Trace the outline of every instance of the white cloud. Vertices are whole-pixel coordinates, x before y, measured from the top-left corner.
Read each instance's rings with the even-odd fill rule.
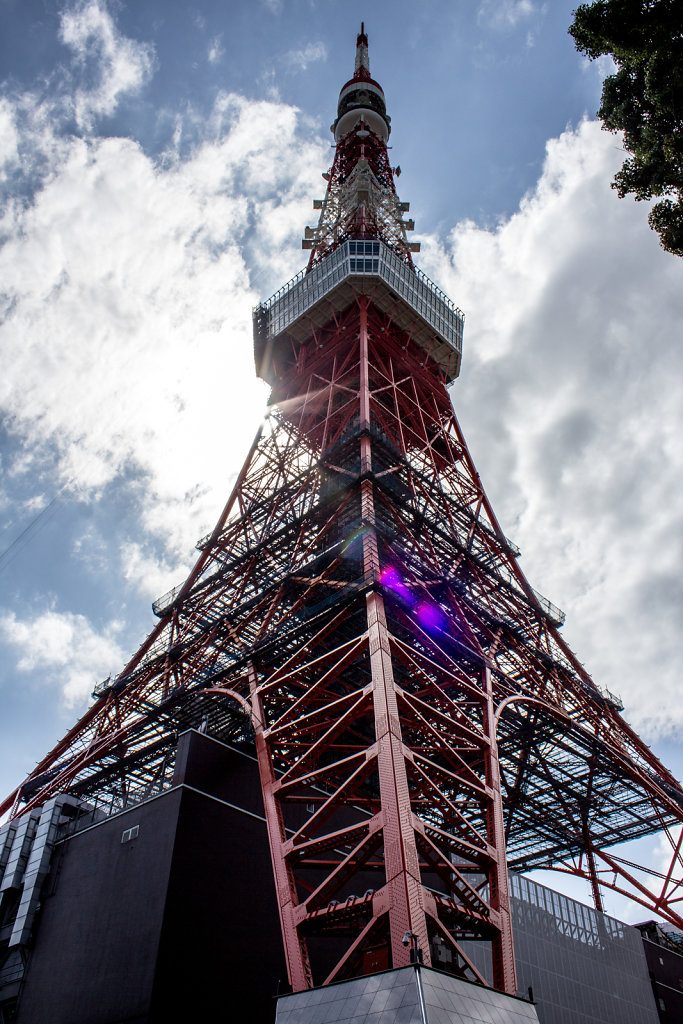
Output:
[[[190,552],[185,552],[186,558],[185,562],[169,561],[162,556],[160,557],[138,542],[125,542],[121,548],[121,557],[123,574],[129,585],[154,601],[166,593],[185,577],[191,567]]]
[[[61,613],[51,610],[23,620],[18,619],[13,612],[0,613],[0,634],[8,645],[20,652],[16,666],[20,672],[32,674],[40,682],[59,687],[68,706],[79,705],[88,697],[97,681],[116,671],[123,661],[123,652],[118,643],[117,636],[123,626],[117,621],[110,622],[101,632],[97,632],[85,616],[71,613]]]
[[[162,537],[175,556],[209,528],[223,501],[226,479],[244,455],[243,436],[254,433],[266,399],[266,388],[254,379],[250,312],[258,297],[249,275],[258,274],[261,288],[275,288],[302,264],[295,237],[307,214],[323,160],[323,145],[308,137],[292,107],[221,94],[208,120],[186,124],[195,148],[154,161],[129,139],[100,137],[91,133],[58,141],[26,131],[33,149],[50,154],[51,172],[28,207],[15,206],[5,221],[7,238],[0,255],[6,315],[0,329],[6,369],[0,381],[0,408],[15,431],[24,434],[23,459],[56,452],[60,480],[83,492],[101,487],[127,466],[134,465],[147,481],[140,505],[145,526]],[[38,99],[27,125],[44,120]]]
[[[76,119],[80,125],[88,125],[94,116],[109,115],[113,113],[122,94],[136,91],[148,78],[154,65],[154,51],[152,46],[121,36],[105,4],[99,0],[83,0],[67,9],[61,16],[60,40],[70,48],[78,64],[88,79],[76,87],[73,100]]]
[[[454,388],[454,400],[479,469],[505,530],[520,544],[529,580],[568,612],[564,634],[598,682],[625,698],[627,717],[651,738],[683,729],[678,649],[683,609],[683,467],[683,352],[678,344],[683,308],[680,261],[664,253],[647,225],[645,205],[619,199],[608,185],[622,158],[615,137],[601,131],[598,122],[586,121],[549,143],[543,175],[516,215],[488,232],[469,222],[456,227],[444,249],[434,240],[423,247],[425,268],[468,313],[462,376]]]
[[[152,64],[150,51],[118,35],[104,6],[92,2],[70,9],[63,18],[62,39],[76,53],[81,74],[73,108],[72,68],[64,67],[45,93],[7,94],[0,107],[0,162],[23,173],[28,199],[6,202],[2,225],[0,331],[4,368],[0,380],[0,414],[20,443],[8,453],[3,471],[16,485],[40,475],[43,488],[51,475],[57,495],[72,492],[89,502],[118,476],[118,500],[137,512],[134,542],[124,531],[107,540],[89,528],[73,547],[73,554],[92,573],[111,571],[112,546],[119,548],[120,578],[155,598],[188,571],[194,541],[212,527],[234,476],[262,414],[267,391],[254,377],[250,310],[260,295],[276,288],[302,264],[296,236],[307,215],[326,153],[292,107],[220,94],[208,118],[191,112],[177,119],[173,148],[155,161],[132,139],[99,137],[94,127],[94,116],[111,112],[123,92],[141,88]],[[0,637],[17,653],[18,669],[59,687],[69,706],[84,701],[96,681],[124,664],[117,621],[97,631],[83,615],[53,610],[40,614],[5,613],[0,616]],[[75,108],[81,130],[72,133]],[[251,274],[259,279],[259,294],[252,287]]]
[[[584,73],[596,81],[601,90],[605,79],[609,76],[615,74],[617,70],[617,66],[611,54],[603,54],[593,59],[583,56],[581,63],[581,67]]]
[[[72,548],[73,554],[86,568],[89,574],[96,578],[102,578],[110,571],[108,546],[103,536],[90,524],[75,541]]]
[[[18,163],[19,156],[18,151],[18,135],[15,120],[14,112],[10,103],[4,98],[0,96],[0,181],[5,179],[9,170]]]
[[[281,59],[282,64],[289,69],[305,71],[310,64],[327,60],[327,49],[324,43],[319,41],[314,43],[307,44],[304,48],[290,51],[283,55]]]
[[[210,64],[218,64],[226,52],[222,44],[222,35],[219,34],[215,36],[210,40],[208,48],[207,57]]]
[[[41,493],[31,497],[22,503],[22,512],[29,513],[38,514],[46,508],[48,504],[48,499],[46,495]]]
[[[497,29],[512,28],[525,19],[538,15],[540,9],[530,0],[482,0],[478,12],[479,20]]]

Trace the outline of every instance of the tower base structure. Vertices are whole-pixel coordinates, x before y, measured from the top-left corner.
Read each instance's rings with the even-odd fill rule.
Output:
[[[11,857],[4,869],[0,863],[0,1024],[172,1024],[177,1021],[248,1021],[252,1024],[272,1024],[276,993],[286,987],[286,969],[282,953],[258,776],[252,755],[190,729],[179,737],[171,786],[109,817],[85,803],[62,816],[52,844],[49,868],[29,914],[19,910],[7,926],[1,914],[11,883],[23,892],[30,892],[33,872],[18,877]],[[4,834],[19,858],[29,849],[26,837],[0,832],[0,852]],[[32,850],[42,851],[39,821]]]
[[[531,1002],[468,982],[437,970],[415,964],[410,966],[375,974],[334,985],[283,996],[278,999],[276,1024],[331,1024],[342,1020],[346,1024],[360,1024],[370,1021],[374,1024],[473,1024],[485,1021],[495,1021],[499,1024],[538,1024],[539,1018]]]
[[[384,946],[366,949],[360,978],[285,996],[287,982],[274,887],[270,883],[267,833],[253,745],[233,745],[191,728],[180,735],[166,785],[110,815],[94,803],[61,796],[25,821],[0,827],[0,1024],[170,1024],[176,1020],[231,1021],[238,1011],[252,1024],[304,1021],[422,1024],[415,965],[390,970]],[[531,986],[539,1024],[673,1024],[677,979],[683,977],[682,956],[648,942],[655,952],[646,963],[640,931],[521,876],[511,874],[511,909],[516,941],[517,994],[526,995]],[[451,951],[444,941],[430,949],[435,970],[420,966],[427,1024],[447,1024],[507,1018],[482,1012],[492,998],[516,1013],[515,1024],[521,1024],[529,1004],[454,977]],[[465,951],[489,982],[486,950],[470,941]],[[657,974],[660,956],[669,960],[660,971],[654,996],[648,968]],[[407,939],[419,960],[417,941]]]

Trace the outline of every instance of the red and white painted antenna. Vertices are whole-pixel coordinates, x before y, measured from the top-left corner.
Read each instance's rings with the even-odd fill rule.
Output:
[[[314,201],[314,208],[321,211],[318,226],[306,228],[302,248],[311,251],[309,269],[348,239],[381,240],[393,249],[402,261],[412,267],[412,253],[419,251],[419,243],[409,243],[406,233],[414,229],[413,221],[405,217],[410,205],[400,201],[396,193],[394,178],[396,171],[391,167],[387,148],[391,127],[383,89],[370,73],[368,39],[363,22],[357,38],[354,76],[343,85],[339,96],[336,119],[331,127],[334,136],[336,151],[333,166],[322,175],[327,182],[325,199]]]
[[[364,22],[362,22],[360,32],[357,37],[357,44],[355,63],[355,70],[354,77],[356,80],[361,79],[370,79],[369,55],[368,46],[368,38],[364,29]]]

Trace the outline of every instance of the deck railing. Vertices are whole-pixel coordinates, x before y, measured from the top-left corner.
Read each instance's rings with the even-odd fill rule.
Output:
[[[274,337],[281,333],[334,288],[339,283],[350,276],[377,276],[399,296],[449,344],[461,353],[464,318],[464,314],[422,271],[407,264],[382,240],[347,240],[309,270],[304,269],[254,310],[255,314],[266,319],[268,337]]]

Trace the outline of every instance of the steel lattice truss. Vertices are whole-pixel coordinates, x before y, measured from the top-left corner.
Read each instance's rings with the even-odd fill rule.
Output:
[[[428,964],[436,947],[447,945],[455,972],[482,982],[461,943],[473,939],[490,945],[493,983],[509,993],[516,989],[507,871],[551,867],[589,880],[599,909],[602,886],[624,894],[680,928],[682,792],[677,782],[621,718],[617,701],[595,685],[560,636],[561,612],[531,589],[492,511],[455,417],[446,386],[455,358],[457,312],[412,265],[386,152],[388,120],[381,96],[366,110],[367,38],[361,31],[355,77],[342,90],[337,124],[351,126],[340,141],[326,206],[314,252],[315,271],[298,278],[255,312],[258,371],[272,384],[271,407],[221,515],[186,582],[154,605],[159,623],[121,674],[98,687],[92,707],[0,809],[18,815],[60,791],[69,791],[97,810],[114,811],[168,786],[179,729],[200,725],[218,738],[256,746],[289,978],[295,990],[384,966],[402,966],[420,948]],[[661,830],[672,840],[670,868],[658,874],[616,857],[612,847]],[[380,245],[361,250],[368,238],[380,239],[402,255],[395,266],[380,261]],[[342,232],[361,240],[343,261],[335,259]],[[373,206],[370,188],[356,187],[367,170],[385,203]],[[349,209],[338,197],[352,183]]]
[[[362,26],[357,41],[354,77],[342,87],[338,108],[338,116],[331,128],[338,142],[332,167],[323,176],[328,182],[325,199],[314,201],[314,207],[321,210],[318,224],[315,229],[307,228],[303,247],[312,250],[308,268],[322,260],[342,242],[349,238],[381,238],[412,268],[412,252],[420,252],[419,243],[408,243],[406,232],[414,229],[414,223],[403,216],[409,209],[409,204],[400,202],[396,192],[393,169],[390,165],[387,144],[390,131],[383,90],[370,74],[367,37]],[[358,115],[351,131],[347,129]]]
[[[386,146],[370,132],[359,139],[355,134],[347,146],[337,148],[334,161],[330,169],[326,198],[320,202],[321,213],[316,229],[306,229],[307,245],[312,248],[309,266],[323,258],[341,242],[348,238],[365,237],[381,237],[408,263],[412,265],[411,249],[417,250],[419,246],[408,243],[406,231],[413,227],[413,222],[403,218],[410,205],[400,201],[396,193],[392,169],[389,162]]]
[[[681,925],[678,850],[658,892],[607,852],[611,845],[681,822],[678,785],[584,672],[553,626],[557,611],[537,597],[518,567],[516,550],[500,531],[468,452],[437,367],[423,366],[426,354],[363,296],[298,349],[295,368],[284,375],[265,426],[253,445],[228,504],[187,582],[157,608],[161,621],[133,660],[22,788],[27,807],[62,789],[81,794],[143,792],[166,772],[178,728],[208,718],[210,731],[237,741],[254,734],[259,760],[291,981],[297,988],[354,973],[366,948],[389,946],[396,964],[405,930],[413,930],[427,958],[435,937],[450,944],[463,974],[479,977],[458,944],[464,938],[491,942],[496,983],[514,989],[505,863],[518,870],[552,865],[628,893],[671,922]]]

